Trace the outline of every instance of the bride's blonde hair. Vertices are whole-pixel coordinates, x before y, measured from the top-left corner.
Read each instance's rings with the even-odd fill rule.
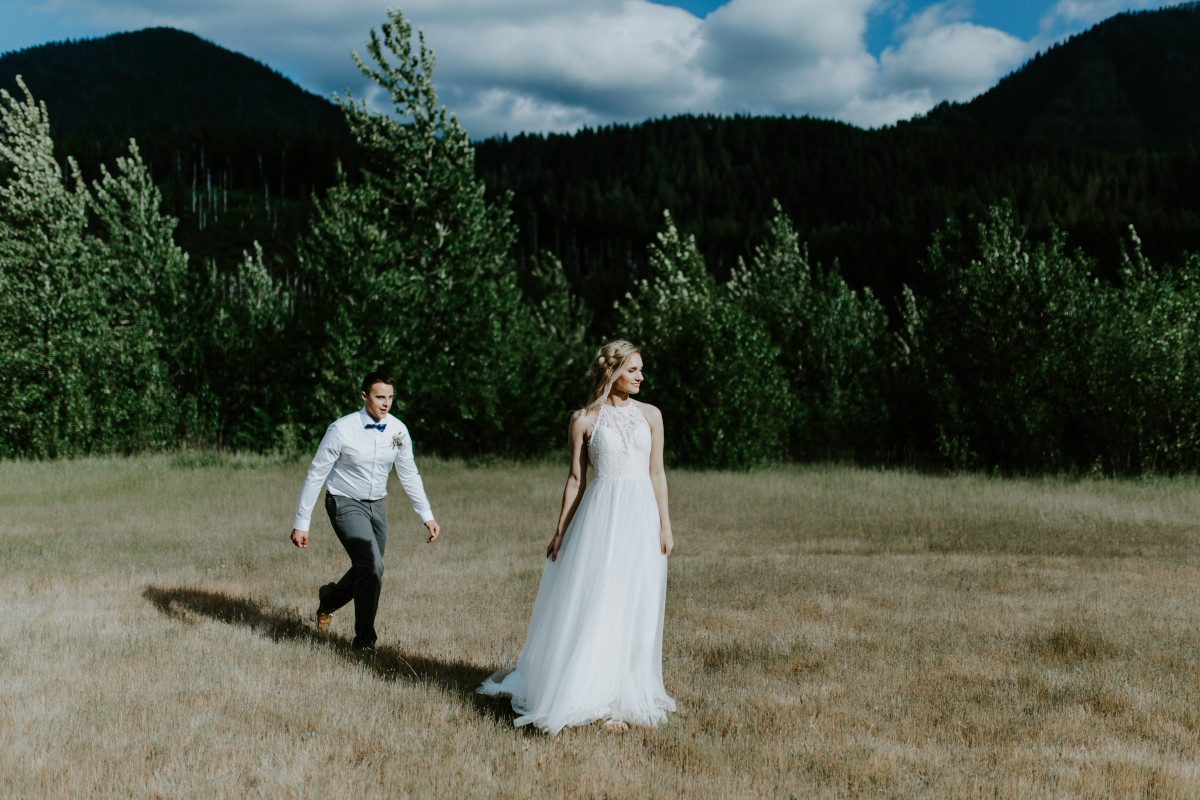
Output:
[[[598,350],[591,364],[591,376],[592,384],[589,399],[583,411],[588,413],[598,410],[608,398],[612,386],[632,357],[640,352],[636,346],[626,340],[615,340],[604,345]]]

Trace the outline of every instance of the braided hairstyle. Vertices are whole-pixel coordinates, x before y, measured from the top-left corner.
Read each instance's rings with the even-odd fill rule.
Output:
[[[585,413],[595,412],[607,400],[612,386],[632,357],[640,352],[636,346],[626,340],[615,340],[604,345],[598,350],[591,364],[591,378],[592,384],[588,402],[584,408]]]

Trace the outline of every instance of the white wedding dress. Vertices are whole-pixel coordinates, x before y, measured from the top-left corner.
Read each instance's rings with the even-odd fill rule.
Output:
[[[661,553],[658,509],[649,473],[651,428],[634,402],[622,407],[602,405],[590,436],[587,452],[594,474],[566,531],[556,561],[547,560],[534,607],[525,645],[514,667],[496,672],[477,689],[481,694],[510,698],[518,726],[530,724],[553,735],[564,727],[611,719],[649,726],[663,722],[676,705],[666,693],[662,677],[662,639],[668,558]]]

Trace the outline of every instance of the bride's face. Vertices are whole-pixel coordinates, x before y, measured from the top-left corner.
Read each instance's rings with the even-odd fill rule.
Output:
[[[639,392],[643,376],[642,372],[643,362],[640,354],[635,353],[626,364],[624,368],[613,384],[612,390],[626,394],[635,394]]]

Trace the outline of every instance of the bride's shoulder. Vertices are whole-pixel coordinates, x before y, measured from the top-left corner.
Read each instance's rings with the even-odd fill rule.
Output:
[[[653,405],[639,401],[632,401],[648,420],[653,423],[661,423],[662,419],[662,415],[659,409]]]
[[[589,410],[584,407],[573,412],[570,419],[570,427],[582,426],[589,429],[598,415],[598,410]]]

